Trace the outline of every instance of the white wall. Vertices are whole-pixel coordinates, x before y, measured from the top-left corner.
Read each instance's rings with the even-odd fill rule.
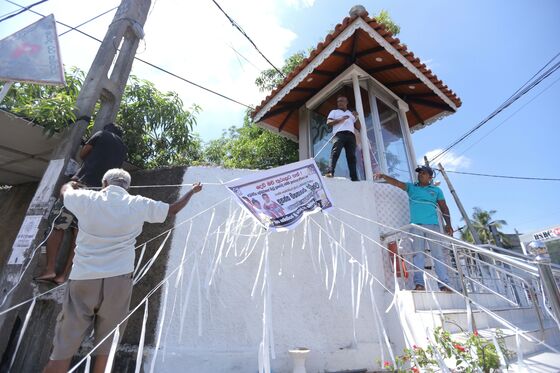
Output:
[[[381,248],[356,232],[351,227],[378,241],[379,233],[377,225],[357,217],[353,217],[335,208],[330,213],[330,222],[320,213],[311,216],[294,231],[269,234],[269,276],[272,307],[271,317],[276,359],[271,361],[273,372],[291,372],[291,363],[287,350],[297,347],[311,348],[307,364],[308,373],[360,368],[372,369],[379,366],[377,360],[382,358],[380,332],[376,327],[367,284],[361,293],[360,312],[353,328],[350,256],[341,252],[345,249],[363,265],[362,246],[366,254],[369,271],[385,285],[386,279]],[[158,325],[163,325],[161,343],[155,363],[155,372],[258,372],[258,348],[263,336],[263,296],[261,292],[262,274],[255,297],[250,297],[265,245],[265,234],[231,199],[193,219],[187,246],[183,277],[175,289],[176,273],[171,277],[166,305],[166,314],[160,314]],[[210,185],[246,175],[254,171],[194,167],[187,170],[183,183],[191,183],[199,180],[207,184],[201,193],[194,196],[189,205],[176,218],[177,225],[231,195],[223,185]],[[376,185],[370,182],[353,182],[337,178],[325,180],[336,205],[368,219],[377,220],[378,209],[375,198]],[[391,341],[401,348],[400,329],[393,312],[383,313],[391,297],[377,282],[373,281],[374,297],[381,311],[384,326],[390,334]],[[191,221],[178,226],[174,231],[167,269],[168,275],[180,265]],[[338,258],[338,268],[333,296],[329,299],[334,257]],[[180,316],[190,283],[192,285],[184,319]],[[259,234],[259,239],[250,257],[243,250],[249,241],[249,249]],[[328,231],[344,249],[336,246],[314,222]],[[354,287],[359,288],[358,263],[354,263]],[[198,261],[199,277],[195,273],[190,282],[195,261]],[[147,370],[153,358],[153,349],[145,362]],[[216,268],[212,284],[208,285],[214,267]],[[358,345],[352,342],[355,329]],[[334,219],[341,218],[346,224],[340,223]],[[361,291],[355,290],[356,299]],[[308,241],[304,244],[304,231]],[[202,282],[199,289],[197,278]],[[325,286],[327,269],[328,281]]]

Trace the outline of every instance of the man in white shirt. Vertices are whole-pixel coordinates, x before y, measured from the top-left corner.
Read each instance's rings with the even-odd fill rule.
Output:
[[[333,126],[334,142],[331,152],[329,169],[325,176],[330,177],[334,176],[336,164],[343,148],[345,151],[350,177],[352,181],[358,181],[356,166],[356,148],[355,129],[360,130],[360,124],[357,118],[357,113],[348,110],[348,99],[344,96],[337,97],[337,109],[331,111],[327,118],[327,125]]]
[[[203,189],[201,183],[195,183],[190,191],[173,203],[169,204],[140,196],[128,194],[131,178],[124,169],[111,169],[104,174],[102,181],[103,189],[99,191],[80,189],[74,181],[66,184],[60,189],[65,207],[77,217],[79,226],[73,265],[67,285],[62,310],[57,320],[52,353],[44,372],[66,372],[73,356],[78,349],[89,328],[93,323],[95,342],[99,341],[109,334],[127,315],[132,291],[136,237],[141,233],[144,222],[161,223],[169,216],[173,216],[186,206],[193,194]],[[104,372],[112,340],[109,336],[95,351],[96,358],[93,372]],[[126,324],[121,324],[121,336]]]

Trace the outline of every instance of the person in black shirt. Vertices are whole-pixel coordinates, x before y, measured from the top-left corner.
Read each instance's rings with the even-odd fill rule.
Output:
[[[101,187],[101,181],[104,173],[110,169],[117,168],[121,168],[126,158],[127,149],[122,140],[122,130],[112,123],[105,125],[102,131],[97,132],[85,143],[80,152],[80,158],[84,161],[82,166],[72,179],[90,187]]]
[[[71,180],[76,181],[86,187],[101,187],[102,177],[109,169],[121,168],[126,158],[127,148],[122,140],[122,130],[113,123],[106,124],[102,131],[98,131],[85,142],[79,154],[84,163]],[[34,279],[37,281],[61,284],[65,282],[70,272],[74,253],[75,241],[78,230],[76,218],[57,200],[50,216],[54,218],[53,230],[46,242],[46,267],[42,274]],[[71,228],[73,234],[70,252],[63,270],[58,276],[55,271],[56,258],[66,230]]]

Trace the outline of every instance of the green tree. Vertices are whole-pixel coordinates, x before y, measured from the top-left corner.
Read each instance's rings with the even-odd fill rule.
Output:
[[[191,164],[200,154],[200,142],[193,141],[192,131],[196,121],[196,116],[200,111],[200,106],[194,105],[186,111],[183,107],[183,103],[176,92],[160,92],[153,83],[131,76],[125,89],[117,117],[117,123],[123,127],[124,140],[129,148],[129,158],[131,163],[148,168],[152,168],[171,165]]]
[[[375,16],[374,17],[377,21],[379,23],[386,27],[393,35],[393,36],[397,36],[400,32],[400,26],[393,21],[387,10],[383,9]]]
[[[130,162],[140,167],[153,168],[162,166],[191,164],[201,161],[203,152],[201,139],[191,133],[196,122],[196,116],[201,110],[196,104],[186,111],[181,100],[176,92],[161,92],[151,82],[131,76],[124,92],[116,121],[123,129],[125,143],[129,149],[128,158]],[[18,83],[14,85],[0,105],[0,109],[6,110],[25,118],[42,127],[49,136],[68,128],[75,120],[75,105],[78,94],[85,78],[85,74],[77,68],[70,68],[70,73],[66,72],[67,85],[63,87]]]
[[[489,228],[489,223],[495,226],[498,232],[499,237],[503,242],[507,243],[507,238],[503,233],[499,231],[503,226],[508,224],[505,220],[494,220],[493,216],[498,212],[495,210],[484,210],[479,207],[474,207],[471,219],[472,224],[477,232],[480,239],[483,244],[496,244]],[[461,239],[468,242],[474,243],[474,240],[470,231],[466,227],[461,230]]]
[[[257,78],[255,82],[260,91],[265,92],[272,90],[283,81],[285,77],[289,75],[303,60],[307,58],[308,52],[299,51],[295,53],[284,61],[284,66],[280,69],[282,74],[273,68],[262,71]]]
[[[208,143],[204,150],[204,158],[208,163],[229,168],[266,169],[294,162],[298,160],[298,147],[296,143],[272,132],[256,126],[250,119],[248,111],[245,116],[243,126],[239,127],[231,127],[223,133],[221,137]]]
[[[85,78],[84,72],[77,68],[72,67],[69,72],[65,72],[66,86],[62,87],[58,86],[18,83],[14,83],[7,95],[0,104],[0,109],[11,112],[32,122],[43,127],[46,134],[50,136],[65,129],[76,120],[74,109],[76,100]]]

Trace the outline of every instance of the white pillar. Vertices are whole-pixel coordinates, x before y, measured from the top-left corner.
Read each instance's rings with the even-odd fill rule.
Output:
[[[409,160],[409,167],[411,176],[414,181],[416,177],[415,169],[417,165],[416,163],[417,161],[411,136],[410,130],[407,119],[406,113],[408,112],[409,108],[407,104],[399,100],[398,105],[401,128],[405,142]]]
[[[366,180],[373,181],[373,174],[371,166],[371,158],[369,150],[369,141],[367,137],[367,131],[365,118],[359,83],[357,74],[353,72],[352,76],[352,80],[354,92],[356,107],[361,125],[361,129],[360,134],[362,149],[363,158]]]
[[[298,140],[299,156],[299,160],[302,160],[310,158],[312,154],[312,146],[310,140],[310,125],[309,121],[310,117],[309,112],[305,105],[304,105],[298,109],[299,117],[299,136]]]
[[[378,108],[374,89],[370,81],[368,81],[368,86],[370,105],[372,116],[372,121],[375,140],[375,144],[377,152],[378,159],[377,160],[381,169],[382,173],[388,173],[388,169],[386,160],[385,149]]]

